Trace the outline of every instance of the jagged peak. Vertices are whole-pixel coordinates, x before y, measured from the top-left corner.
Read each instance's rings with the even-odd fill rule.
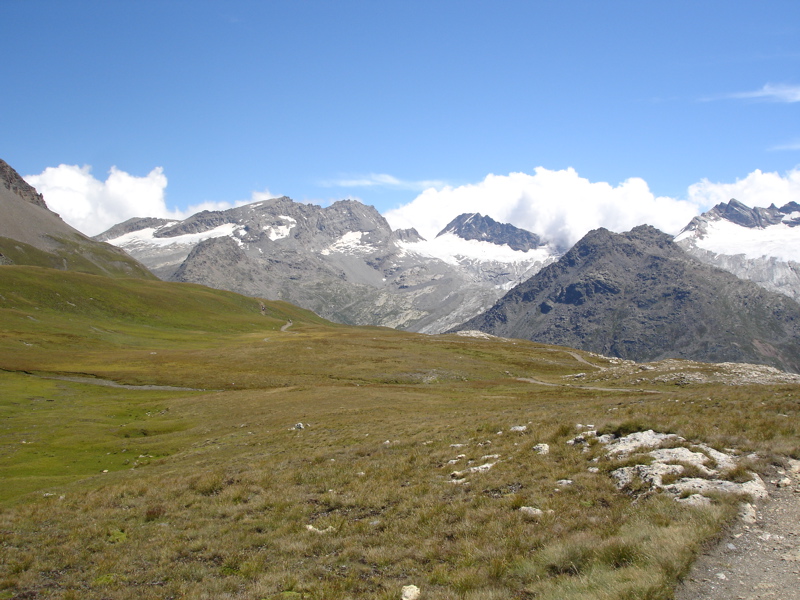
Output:
[[[524,252],[546,244],[539,236],[529,231],[517,227],[511,224],[498,222],[488,216],[484,216],[479,213],[463,213],[455,218],[438,233],[436,237],[448,234],[452,234],[467,240],[475,240],[484,241],[498,245],[506,245],[515,250]]]
[[[0,180],[6,189],[8,189],[26,201],[30,203],[43,208],[49,210],[42,195],[34,187],[29,184],[20,176],[18,172],[9,165],[4,160],[0,159]]]

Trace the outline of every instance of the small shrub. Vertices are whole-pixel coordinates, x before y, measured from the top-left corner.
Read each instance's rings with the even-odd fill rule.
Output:
[[[737,483],[744,483],[753,480],[753,474],[745,464],[739,464],[734,467],[723,471],[719,474],[719,478]]]
[[[190,486],[195,492],[204,496],[210,496],[218,494],[223,488],[224,484],[222,475],[218,473],[205,473],[193,481]]]
[[[166,512],[165,508],[161,505],[152,505],[146,508],[144,520],[147,522],[154,521],[164,516]]]

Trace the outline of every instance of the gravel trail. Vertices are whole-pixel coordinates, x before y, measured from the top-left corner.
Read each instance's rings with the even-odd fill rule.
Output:
[[[722,540],[700,557],[684,581],[676,591],[675,600],[800,600],[800,461],[794,461],[792,469],[775,471],[767,480],[770,499],[757,506],[755,522],[739,519]]]

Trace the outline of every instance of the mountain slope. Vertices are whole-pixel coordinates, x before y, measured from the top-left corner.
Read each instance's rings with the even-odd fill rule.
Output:
[[[800,302],[800,215],[800,204],[792,202],[780,208],[773,205],[767,208],[750,208],[733,198],[726,204],[720,203],[709,211],[695,218],[675,237],[675,241],[687,252],[706,263],[729,271],[741,278],[750,280],[769,290],[782,293]]]
[[[640,226],[623,235],[600,229],[590,232],[564,256],[506,294],[493,308],[463,324],[456,329],[476,329],[496,335],[529,339],[537,342],[563,345],[638,361],[673,357],[715,362],[728,361],[762,363],[795,372],[800,372],[800,305],[785,296],[768,292],[750,282],[741,280],[729,273],[706,265],[688,255],[666,235],[649,226]]]
[[[386,326],[428,333],[439,333],[490,307],[505,291],[554,259],[552,250],[528,232],[493,222],[495,226],[528,241],[529,250],[516,250],[488,235],[481,239],[465,239],[454,233],[444,232],[434,240],[426,241],[414,230],[394,231],[374,208],[355,201],[341,201],[327,207],[298,203],[285,196],[224,211],[204,211],[179,222],[154,219],[131,219],[96,237],[125,249],[163,279],[196,283],[256,296],[286,300],[341,323]]]
[[[142,265],[114,246],[92,240],[68,225],[55,213],[49,210],[41,194],[23,180],[16,171],[5,162],[0,160],[0,253],[0,264],[36,265],[66,270],[72,270],[118,277],[131,277],[152,279],[153,275]]]

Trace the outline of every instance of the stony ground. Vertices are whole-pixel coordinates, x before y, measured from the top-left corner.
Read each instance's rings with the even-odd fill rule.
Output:
[[[760,503],[754,515],[746,515],[735,524],[720,542],[701,557],[676,593],[675,600],[753,600],[757,599],[800,600],[800,462],[794,462],[789,469],[776,469],[767,480],[770,499]]]

